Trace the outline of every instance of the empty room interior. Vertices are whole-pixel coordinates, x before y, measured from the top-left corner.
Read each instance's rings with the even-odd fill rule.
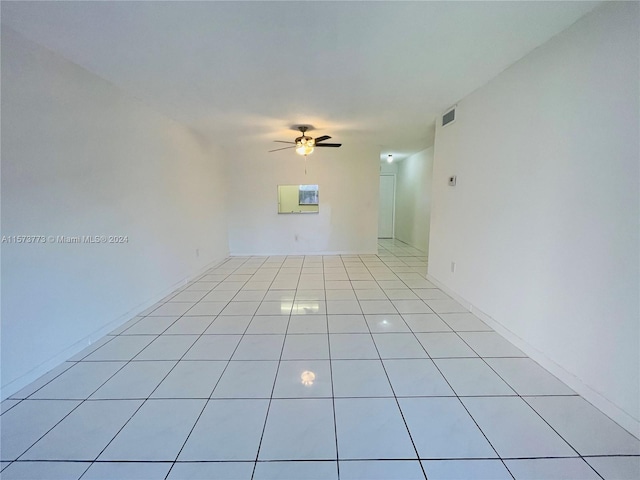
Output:
[[[1,1],[1,206],[1,479],[199,479],[358,480],[639,479],[640,470],[640,9],[637,1],[396,2],[340,1],[65,2]]]

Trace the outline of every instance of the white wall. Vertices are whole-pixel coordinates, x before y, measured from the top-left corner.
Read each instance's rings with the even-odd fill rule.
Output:
[[[436,132],[429,276],[491,318],[499,329],[629,430],[638,435],[639,403],[639,192],[639,99],[638,94],[639,46],[637,2],[613,2],[600,7],[458,103],[456,122]],[[458,186],[447,187],[447,176],[457,174]],[[451,261],[458,262],[455,274],[450,271]]]
[[[128,244],[2,244],[2,394],[4,398],[156,300],[178,284],[228,254],[225,206],[225,180],[218,154],[212,154],[191,131],[153,111],[100,78],[30,42],[8,28],[2,29],[2,235],[126,235]]]
[[[395,237],[400,240],[428,254],[431,201],[431,189],[433,165],[433,146],[406,158],[398,163],[398,169],[396,187],[396,210]]]
[[[271,154],[261,153],[240,155],[234,160],[231,175],[229,225],[229,243],[232,254],[308,254],[331,253],[377,253],[378,181],[379,151],[365,144],[360,145],[349,143],[338,149],[319,149],[307,158],[307,174],[305,175],[304,159],[291,150]],[[277,186],[287,184],[319,184],[319,214],[277,214]]]

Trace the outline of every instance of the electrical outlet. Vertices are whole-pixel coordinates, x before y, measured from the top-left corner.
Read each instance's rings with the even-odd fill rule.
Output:
[[[456,269],[456,262],[451,262],[451,273],[455,273]]]

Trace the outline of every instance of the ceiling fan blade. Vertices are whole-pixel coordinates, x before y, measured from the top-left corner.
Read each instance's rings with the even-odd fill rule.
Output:
[[[317,137],[315,140],[316,143],[321,142],[328,139],[333,138],[327,135],[323,135],[325,136]]]
[[[285,141],[280,141],[277,140],[273,142],[280,143],[295,144],[295,142]]]
[[[320,144],[316,144],[315,147],[341,147],[342,145],[343,144],[333,143],[322,143]]]
[[[286,149],[296,148],[295,145],[293,146],[280,148],[278,149],[268,151],[268,153],[274,152]]]

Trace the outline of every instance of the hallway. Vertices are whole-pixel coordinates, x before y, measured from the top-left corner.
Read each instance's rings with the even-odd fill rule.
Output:
[[[426,259],[418,250],[393,240],[380,240],[378,255],[232,257],[2,403],[2,478],[119,479],[444,479],[639,478],[640,442],[576,394],[425,279]]]

